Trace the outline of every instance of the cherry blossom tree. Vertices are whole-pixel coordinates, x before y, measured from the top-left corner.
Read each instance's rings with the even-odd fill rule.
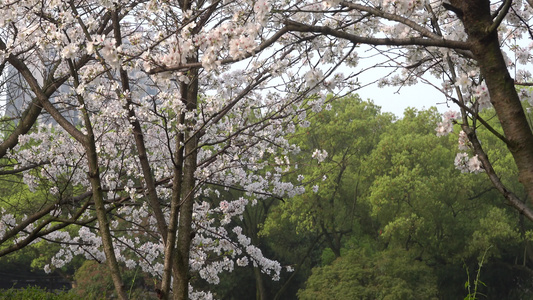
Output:
[[[42,239],[64,245],[44,270],[62,267],[77,255],[107,263],[119,299],[127,298],[121,278],[119,264],[132,268],[138,266],[160,279],[163,298],[169,298],[171,288],[175,299],[212,297],[208,292],[190,290],[189,281],[193,272],[211,284],[219,283],[218,273],[250,264],[277,280],[282,269],[279,263],[268,259],[231,220],[242,215],[245,205],[253,205],[266,197],[289,197],[303,192],[304,188],[283,180],[281,175],[294,169],[287,155],[299,150],[284,137],[298,126],[307,126],[306,111],[319,111],[326,100],[326,93],[349,92],[351,82],[334,73],[339,63],[316,69],[317,59],[300,59],[302,48],[288,37],[288,31],[276,9],[266,1],[43,1],[17,1],[2,3],[1,63],[7,70],[2,86],[10,92],[16,87],[25,100],[19,103],[21,114],[11,114],[0,149],[4,175],[19,174],[30,191],[43,196],[27,214],[13,210],[3,210],[0,222],[0,255],[5,255]],[[242,190],[245,196],[236,199],[217,198],[219,188]],[[197,201],[200,195],[210,195],[211,202]],[[20,100],[16,97],[7,99],[9,104]]]
[[[65,245],[46,268],[60,267],[76,255],[107,262],[119,298],[126,298],[118,265],[137,266],[161,279],[163,297],[168,298],[171,285],[175,299],[209,297],[209,293],[189,289],[191,271],[213,284],[218,282],[218,273],[251,263],[276,279],[282,266],[264,256],[231,220],[240,216],[244,207],[270,196],[289,197],[305,191],[300,185],[283,181],[283,174],[294,169],[288,154],[299,150],[284,138],[299,126],[308,126],[306,115],[320,111],[328,93],[345,94],[363,85],[357,80],[363,70],[356,65],[364,55],[357,52],[361,43],[369,45],[386,60],[373,66],[389,69],[378,84],[404,86],[424,81],[442,92],[443,98],[458,105],[461,113],[447,113],[437,131],[439,135],[450,133],[456,123],[461,125],[460,145],[472,153],[457,157],[457,166],[465,171],[485,171],[505,198],[522,213],[533,220],[533,210],[501,183],[476,135],[475,128],[485,126],[506,143],[518,166],[522,183],[533,200],[533,136],[520,100],[530,99],[528,89],[517,92],[516,87],[526,85],[531,76],[526,67],[532,50],[523,40],[532,36],[530,22],[532,7],[525,1],[414,1],[410,0],[330,1],[200,0],[157,1],[11,0],[0,4],[0,45],[2,69],[7,69],[2,88],[18,87],[28,99],[14,116],[0,145],[3,175],[19,174],[30,189],[43,194],[39,208],[26,214],[3,211],[0,222],[0,255],[5,255],[40,239],[61,242]],[[492,104],[503,127],[501,134],[478,115],[479,111]],[[219,188],[242,190],[246,195],[238,200],[216,197]],[[315,159],[323,159],[327,153],[317,148]],[[196,201],[200,195],[210,195],[214,201]],[[75,118],[65,117],[73,111]]]

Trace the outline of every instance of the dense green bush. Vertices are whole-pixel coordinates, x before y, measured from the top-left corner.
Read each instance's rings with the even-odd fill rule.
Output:
[[[88,260],[74,273],[75,285],[72,291],[80,298],[85,299],[104,299],[116,297],[114,288],[111,277],[106,265],[92,260]],[[123,280],[126,285],[126,290],[130,299],[148,299],[148,294],[151,288],[146,285],[147,278],[145,278],[146,274],[123,268],[122,271]]]
[[[413,257],[412,253],[399,249],[388,250],[376,253],[372,253],[366,249],[350,249],[343,256],[336,259],[331,265],[315,268],[307,281],[305,289],[299,291],[298,295],[301,300],[310,299],[387,299],[391,300],[398,299],[437,299],[437,279],[430,267]]]
[[[37,287],[31,286],[21,289],[16,289],[14,288],[6,290],[0,290],[0,300],[58,300],[76,300],[80,297],[70,291],[51,291]]]

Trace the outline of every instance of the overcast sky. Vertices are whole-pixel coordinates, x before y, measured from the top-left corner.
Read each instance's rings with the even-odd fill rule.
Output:
[[[403,116],[404,110],[408,107],[414,107],[418,109],[428,108],[434,106],[442,113],[454,108],[449,108],[445,102],[445,97],[438,91],[432,87],[422,83],[416,84],[418,85],[403,87],[398,93],[398,87],[390,87],[380,88],[375,85],[368,86],[357,91],[361,98],[365,100],[369,99],[381,107],[383,112],[391,112],[400,117]]]
[[[364,87],[356,92],[363,100],[371,99],[378,105],[382,107],[382,112],[391,112],[399,117],[403,116],[404,110],[408,107],[414,107],[418,109],[428,108],[435,106],[442,113],[452,109],[458,110],[457,106],[447,107],[453,103],[446,103],[446,99],[442,93],[433,87],[420,81],[418,84],[411,86],[404,86],[399,91],[399,87],[391,87],[379,88],[376,84]],[[371,68],[372,66],[380,63],[383,57],[375,54],[375,50],[369,50],[368,46],[361,46],[358,52],[360,57],[356,70],[368,69],[358,77],[359,81],[363,84],[377,80],[389,72],[390,69],[382,68]],[[440,88],[442,81],[435,78],[426,77],[426,79],[431,80],[434,85]]]

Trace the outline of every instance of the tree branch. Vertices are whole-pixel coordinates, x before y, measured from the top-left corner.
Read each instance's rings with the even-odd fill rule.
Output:
[[[531,221],[533,221],[533,210],[518,198],[515,194],[508,190],[497,175],[490,162],[480,143],[474,130],[463,123],[462,128],[467,135],[469,139],[473,146],[474,152],[482,163],[484,169],[488,176],[490,180],[499,192],[501,193],[511,206],[518,210],[518,212],[522,214]]]
[[[511,0],[506,0],[497,17],[496,18],[487,30],[487,34],[490,34],[496,30],[500,25],[503,20],[507,14],[511,6],[512,2]]]
[[[453,49],[470,50],[470,43],[445,39],[443,38],[436,39],[414,37],[406,38],[378,38],[364,37],[338,30],[333,29],[329,27],[308,25],[290,20],[286,20],[285,23],[287,30],[295,32],[319,33],[324,35],[333,36],[339,38],[345,39],[357,44],[366,44],[378,46],[378,45],[391,46],[429,46],[449,48]]]

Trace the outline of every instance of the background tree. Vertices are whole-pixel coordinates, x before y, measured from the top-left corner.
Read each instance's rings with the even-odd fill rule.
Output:
[[[304,100],[310,92],[318,94],[312,106],[316,108],[324,104],[325,96],[318,91],[326,85],[332,92],[340,76],[326,83],[322,74],[285,71],[309,68],[310,62],[300,60],[292,43],[272,47],[288,31],[274,24],[275,20],[268,2],[181,1],[164,3],[126,1],[111,3],[68,1],[34,3],[17,1],[3,4],[1,14],[12,18],[0,20],[6,30],[1,33],[2,66],[8,69],[3,86],[8,89],[16,86],[25,100],[12,118],[16,127],[10,129],[0,147],[0,156],[11,159],[5,170],[20,172],[30,189],[48,187],[52,200],[44,207],[34,207],[28,218],[8,212],[1,217],[6,230],[0,239],[6,247],[1,254],[13,252],[41,238],[66,243],[50,262],[58,268],[78,254],[107,263],[119,298],[126,298],[119,262],[131,268],[138,266],[162,280],[163,297],[168,298],[172,275],[174,298],[204,297],[189,291],[190,274],[198,274],[209,283],[217,283],[219,273],[249,261],[274,278],[280,277],[281,265],[266,258],[243,234],[242,229],[228,221],[242,213],[247,203],[270,196],[283,197],[297,195],[302,190],[278,179],[290,169],[284,159],[294,148],[284,137],[285,133],[294,131],[299,120],[292,117],[308,109]],[[246,197],[210,203],[195,201],[199,195],[214,193],[207,183],[247,191]],[[270,160],[275,161],[279,168],[260,174]],[[243,60],[248,67],[236,73],[232,64]],[[78,232],[60,231],[74,223]],[[293,85],[279,86],[279,81],[292,81]],[[76,118],[67,117],[68,111],[77,111]],[[330,75],[338,66],[333,64],[326,75]],[[39,117],[50,121],[36,122]]]
[[[471,274],[476,274],[479,260],[486,255],[480,279],[488,285],[480,290],[491,298],[511,299],[526,292],[528,284],[522,285],[531,272],[527,251],[527,238],[522,232],[531,230],[530,224],[523,224],[520,215],[502,203],[501,197],[483,174],[461,173],[451,161],[459,151],[456,138],[442,139],[432,133],[439,120],[439,114],[434,110],[419,111],[407,109],[403,118],[388,126],[381,135],[378,143],[362,164],[369,182],[361,201],[370,209],[358,211],[372,228],[351,232],[342,244],[341,254],[336,260],[323,258],[298,295],[303,298],[311,298],[323,292],[341,297],[395,298],[408,299],[420,294],[425,298],[452,299],[465,296],[464,283],[467,279],[466,266]],[[494,156],[496,165],[501,169],[509,159],[504,145],[496,143],[490,148],[493,153],[502,153],[504,157]],[[513,181],[513,169],[508,167],[509,182]],[[339,285],[328,284],[328,280],[341,280]],[[480,136],[491,133],[479,130]]]
[[[446,2],[442,1],[427,3],[405,0],[407,1],[358,3],[354,1],[326,1],[319,5],[308,5],[309,9],[315,11],[314,18],[305,18],[297,10],[285,22],[289,30],[302,33],[300,37],[307,36],[312,43],[324,46],[333,38],[349,41],[348,45],[366,44],[374,46],[386,58],[382,66],[402,69],[397,75],[382,79],[380,84],[409,85],[419,81],[428,82],[426,74],[433,74],[442,79],[442,87],[433,86],[442,91],[447,100],[459,106],[462,114],[447,114],[438,130],[442,133],[448,133],[454,122],[459,122],[471,143],[472,151],[482,163],[484,169],[498,191],[519,211],[532,221],[533,215],[530,207],[519,200],[515,194],[500,181],[474,131],[479,127],[489,125],[478,115],[481,110],[492,105],[502,125],[502,134],[489,126],[489,130],[506,144],[519,171],[519,180],[528,192],[530,200],[533,192],[533,135],[521,103],[515,84],[520,88],[523,80],[528,80],[530,73],[524,69],[530,58],[530,49],[521,45],[519,37],[530,35],[531,5],[525,1],[480,1],[466,3],[459,1]],[[332,62],[344,61],[343,55],[330,55],[328,59]],[[394,46],[395,50],[390,51],[378,46]],[[522,94],[522,101],[530,97],[526,90]],[[510,71],[514,71],[517,78],[513,79]],[[383,33],[385,37],[377,36],[375,32]],[[514,53],[515,61],[509,59]]]
[[[330,265],[315,269],[306,284],[306,288],[298,293],[299,299],[312,299],[332,297],[336,299],[410,299],[414,298],[437,299],[437,292],[435,282],[436,278],[430,267],[419,261],[413,260],[406,251],[398,250],[391,250],[373,253],[364,249],[352,250],[338,258]]]
[[[294,224],[296,233],[309,231],[326,243],[335,256],[339,257],[345,236],[351,233],[355,222],[360,220],[361,198],[368,190],[367,170],[362,165],[379,140],[380,135],[391,122],[393,116],[380,113],[380,109],[372,103],[360,100],[356,95],[334,101],[323,110],[312,114],[310,126],[297,131],[292,140],[300,145],[301,153],[294,158],[298,163],[298,168],[294,176],[308,192],[279,204],[270,215],[264,229],[266,233],[285,223],[283,218]],[[309,161],[309,155],[315,159]]]

